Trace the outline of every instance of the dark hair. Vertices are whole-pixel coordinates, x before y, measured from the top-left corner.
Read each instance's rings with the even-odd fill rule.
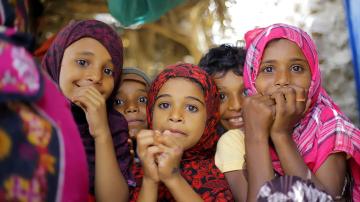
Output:
[[[200,59],[199,66],[204,70],[210,75],[218,73],[225,73],[231,70],[237,75],[242,76],[243,74],[243,68],[245,60],[246,52],[245,48],[241,47],[232,46],[227,44],[223,44],[218,47],[211,48],[207,54],[206,54]]]

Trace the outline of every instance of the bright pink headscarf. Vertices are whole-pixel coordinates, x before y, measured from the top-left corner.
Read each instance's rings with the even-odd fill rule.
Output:
[[[302,51],[308,62],[311,72],[311,83],[308,94],[308,98],[312,100],[310,107],[298,125],[294,128],[293,139],[297,146],[298,150],[308,167],[315,173],[331,153],[344,152],[351,157],[348,161],[351,169],[352,175],[354,179],[353,198],[356,202],[360,200],[360,132],[339,109],[321,86],[321,75],[319,67],[318,56],[314,42],[308,34],[299,28],[290,25],[282,24],[274,24],[265,28],[260,28],[250,31],[245,35],[247,51],[246,61],[244,67],[244,83],[247,95],[253,95],[257,93],[255,84],[263,54],[268,43],[275,39],[286,39],[295,43]],[[274,168],[279,174],[284,174],[275,150],[271,150],[271,154]]]

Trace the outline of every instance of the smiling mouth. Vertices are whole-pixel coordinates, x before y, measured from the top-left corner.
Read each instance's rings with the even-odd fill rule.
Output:
[[[244,123],[243,118],[240,116],[236,117],[232,117],[227,119],[224,119],[232,125],[238,127],[242,127]]]

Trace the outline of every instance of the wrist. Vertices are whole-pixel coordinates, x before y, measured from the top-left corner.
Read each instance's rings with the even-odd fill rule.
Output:
[[[245,136],[245,142],[248,144],[268,144],[269,142],[269,135],[264,132],[260,132],[262,133],[252,133]]]
[[[176,188],[183,178],[180,173],[176,173],[178,174],[173,174],[172,176],[167,178],[161,181],[167,186],[165,187],[168,187],[170,189],[172,187]]]
[[[158,182],[146,176],[143,176],[142,182],[143,186],[158,186]]]
[[[285,132],[275,132],[277,133],[272,133],[271,135],[271,139],[273,143],[275,146],[277,145],[288,144],[291,140],[292,142],[292,136],[289,134]]]
[[[95,143],[107,143],[112,142],[112,139],[111,134],[109,129],[104,129],[106,130],[102,130],[96,131],[93,135],[93,136]]]

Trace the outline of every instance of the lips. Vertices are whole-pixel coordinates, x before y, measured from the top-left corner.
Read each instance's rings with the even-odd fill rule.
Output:
[[[164,131],[164,134],[168,134],[176,137],[183,137],[188,135],[184,132],[180,130],[174,129],[168,129]]]
[[[139,125],[144,123],[146,121],[139,119],[130,119],[132,120],[128,120],[128,125]]]
[[[243,127],[244,123],[242,116],[234,116],[232,117],[224,119],[234,128],[239,128]]]

